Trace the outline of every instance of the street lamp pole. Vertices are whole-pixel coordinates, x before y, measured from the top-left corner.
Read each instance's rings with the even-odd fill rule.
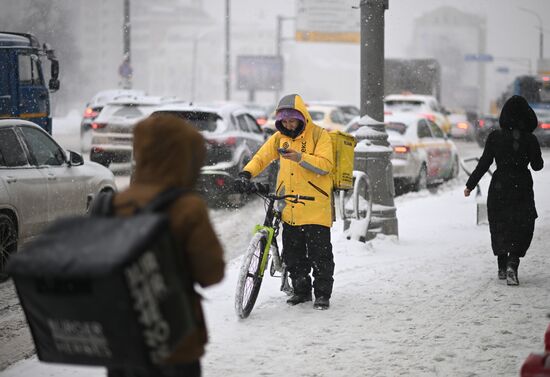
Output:
[[[544,54],[543,51],[543,34],[542,19],[539,14],[529,9],[521,7],[519,7],[519,9],[525,12],[533,15],[537,17],[539,24],[539,58],[542,59]]]
[[[130,69],[131,65],[131,51],[130,47],[131,39],[131,34],[130,11],[130,0],[124,0],[123,7],[124,16],[123,25],[123,63],[127,68],[125,69]],[[123,87],[126,89],[132,89],[131,74],[129,74],[125,74],[123,80]]]
[[[225,0],[225,100],[229,101],[230,99],[231,82],[230,71],[230,61],[231,57],[230,50],[230,0]]]

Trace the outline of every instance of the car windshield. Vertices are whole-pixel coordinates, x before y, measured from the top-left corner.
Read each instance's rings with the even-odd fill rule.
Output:
[[[387,110],[398,111],[417,111],[425,106],[424,102],[416,100],[386,100],[384,103],[387,109]]]
[[[324,119],[324,113],[320,111],[309,111],[309,113],[313,121],[320,121]]]
[[[167,113],[174,114],[190,122],[198,131],[205,132],[215,133],[224,131],[224,124],[220,116],[214,113],[201,111],[181,111],[177,112],[158,112],[161,113]]]
[[[394,131],[402,135],[406,132],[407,126],[406,124],[398,122],[389,122],[385,123],[386,130],[393,131]]]
[[[113,116],[114,117],[124,118],[130,120],[141,118],[148,115],[154,108],[154,106],[150,105],[122,104],[120,105],[108,105],[102,110],[101,114],[102,118],[109,117]]]

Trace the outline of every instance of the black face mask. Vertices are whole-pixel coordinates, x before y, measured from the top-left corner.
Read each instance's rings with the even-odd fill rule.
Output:
[[[283,126],[281,121],[276,121],[276,129],[282,133],[284,135],[290,137],[294,139],[300,135],[303,131],[305,127],[303,122],[299,120],[299,126],[294,130],[290,130],[288,129]]]

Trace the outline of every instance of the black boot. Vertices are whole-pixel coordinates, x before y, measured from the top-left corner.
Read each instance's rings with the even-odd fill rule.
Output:
[[[506,274],[507,266],[507,261],[508,257],[505,253],[505,255],[500,255],[497,257],[498,267],[498,278],[501,280],[505,280],[507,277],[507,272]]]
[[[300,293],[295,293],[286,301],[287,303],[288,304],[293,306],[302,303],[310,301],[312,301],[312,296],[310,291],[309,293],[305,293],[299,294]]]
[[[316,297],[313,307],[314,309],[321,310],[326,310],[328,309],[330,305],[329,298],[328,298],[324,296],[319,296],[321,297]]]
[[[518,272],[518,264],[510,263],[509,261],[507,268],[506,275],[507,285],[510,285],[515,286],[519,285]]]

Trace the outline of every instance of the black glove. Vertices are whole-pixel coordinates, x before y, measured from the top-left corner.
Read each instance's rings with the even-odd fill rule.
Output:
[[[233,185],[234,190],[239,193],[245,193],[249,192],[252,185],[250,181],[251,177],[251,173],[247,171],[243,171],[238,174],[238,178],[234,180]]]

